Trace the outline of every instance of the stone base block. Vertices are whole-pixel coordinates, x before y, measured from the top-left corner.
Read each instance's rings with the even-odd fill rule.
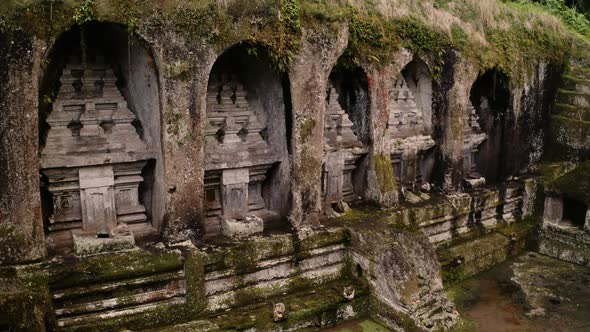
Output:
[[[486,181],[484,177],[481,177],[477,178],[471,178],[465,179],[465,183],[467,187],[472,188],[476,188],[485,185]]]
[[[101,238],[85,235],[73,235],[74,244],[74,248],[77,256],[89,256],[109,252],[113,252],[132,249],[135,248],[135,243],[134,236],[130,230],[125,226],[116,228],[118,229],[109,237],[105,238]]]
[[[239,220],[228,218],[224,218],[221,223],[222,235],[233,238],[242,238],[253,235],[257,234],[262,233],[263,229],[263,220],[256,216],[252,215],[248,215],[244,220]]]
[[[571,227],[566,227],[548,224],[545,224],[539,235],[539,253],[562,260],[581,265],[590,267],[590,233]]]

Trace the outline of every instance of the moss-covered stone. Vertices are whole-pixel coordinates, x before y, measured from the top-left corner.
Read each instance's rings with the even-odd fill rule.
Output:
[[[569,172],[559,177],[547,185],[547,190],[562,193],[585,204],[590,205],[590,160],[581,164],[577,167]]]
[[[590,158],[590,121],[578,120],[558,115],[552,115],[550,123],[550,134],[549,143],[546,148],[546,151],[544,156],[546,160],[554,161],[558,160],[567,161],[578,161]]]
[[[240,243],[230,247],[217,250],[208,254],[206,271],[233,269],[239,273],[245,273],[257,269],[257,263],[261,260],[293,254],[295,250],[293,244],[292,235],[286,234],[254,239],[250,242]]]
[[[381,193],[389,193],[397,191],[397,182],[395,177],[391,160],[390,156],[387,154],[377,154],[374,156],[375,160],[375,169],[379,186]]]
[[[144,250],[139,250],[127,252],[115,253],[90,257],[82,259],[72,259],[74,261],[52,264],[48,267],[49,277],[49,281],[52,288],[64,288],[81,285],[116,280],[162,272],[171,271],[182,269],[183,265],[183,259],[179,252],[151,252]]]
[[[336,244],[345,244],[348,239],[348,232],[346,228],[335,228],[324,231],[316,232],[304,238],[299,241],[299,250],[306,251],[323,247]]]
[[[517,254],[530,247],[531,243],[531,236],[538,225],[533,219],[514,223],[494,229],[491,233],[477,237],[468,240],[462,239],[446,246],[439,248],[437,252],[442,268],[443,282],[447,287],[483,271],[503,261],[509,257]]]
[[[307,142],[308,138],[312,135],[313,131],[316,126],[316,122],[315,119],[311,118],[305,118],[301,123],[300,122],[299,129],[301,140],[302,144],[303,143]]]
[[[16,331],[40,331],[45,329],[45,324],[52,321],[50,297],[47,285],[47,275],[38,263],[34,265],[5,267],[0,267],[0,326]]]
[[[186,286],[187,290],[187,303],[188,309],[192,315],[198,314],[206,308],[207,304],[205,285],[205,273],[206,255],[202,252],[196,249],[191,249],[186,254],[184,270],[185,269]]]

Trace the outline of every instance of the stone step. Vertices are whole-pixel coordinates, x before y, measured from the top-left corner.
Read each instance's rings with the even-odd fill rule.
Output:
[[[581,79],[583,79],[590,80],[590,68],[581,66],[573,65],[571,65],[568,71],[568,75],[571,76]]]
[[[557,93],[557,101],[558,103],[574,105],[579,107],[583,107],[587,108],[590,107],[590,93],[584,93],[573,90],[563,89],[559,89]]]
[[[260,298],[260,302],[216,314],[218,315],[209,314],[190,322],[147,330],[148,331],[174,332],[189,331],[211,332],[253,330],[258,332],[265,331],[278,331],[295,330],[310,327],[316,329],[329,327],[344,320],[367,315],[367,310],[369,306],[369,291],[362,286],[355,283],[355,298],[351,300],[344,298],[342,291],[347,282],[337,281],[315,288],[270,298]],[[276,303],[284,303],[286,310],[286,318],[278,322],[273,322],[273,308]]]
[[[52,267],[50,271],[50,291],[58,330],[80,331],[94,329],[98,326],[108,329],[126,325],[130,321],[136,320],[134,326],[143,325],[136,323],[151,312],[160,312],[165,308],[175,307],[169,311],[179,312],[186,300],[186,277],[181,258],[178,253],[168,251],[160,253],[141,251],[129,251],[106,256],[102,255],[89,257],[82,260],[74,259],[67,262],[60,262],[58,267]]]
[[[414,310],[415,314],[419,317],[432,317],[438,313],[442,312],[446,312],[452,309],[452,306],[449,305],[449,301],[446,298],[445,294],[440,292],[437,294],[432,296],[429,300],[422,303]]]
[[[590,108],[579,107],[575,105],[556,103],[555,105],[554,114],[573,119],[577,120],[590,121]]]
[[[519,221],[495,230],[488,234],[457,243],[446,248],[441,248],[437,251],[443,272],[443,281],[447,284],[451,284],[469,277],[493,266],[503,261],[510,256],[516,254],[523,249],[527,238],[534,228],[531,224]]]
[[[79,331],[90,330],[95,324],[105,320],[114,320],[121,317],[135,315],[152,311],[161,311],[164,307],[186,303],[184,297],[177,297],[175,298],[168,299],[161,301],[153,302],[137,306],[126,308],[104,311],[82,315],[59,318],[57,321],[58,328],[62,329],[66,328]]]
[[[582,93],[590,93],[590,79],[582,78],[577,77],[571,74],[567,74],[563,76],[562,88],[565,89]]]
[[[110,298],[102,300],[93,301],[71,305],[55,310],[55,314],[59,317],[66,316],[79,315],[113,309],[122,308],[129,306],[140,305],[151,302],[155,302],[185,295],[186,292],[184,288],[176,289],[170,289],[166,288],[135,294]]]
[[[136,286],[152,284],[184,279],[184,271],[182,270],[172,272],[153,275],[137,278],[91,285],[75,287],[54,291],[52,295],[54,300],[63,300],[82,297],[86,297],[102,293],[113,292],[123,288],[127,289]]]
[[[561,159],[564,160],[585,160],[590,154],[589,143],[590,145],[590,121],[577,120],[562,116],[552,115],[550,123],[550,134],[554,145],[551,149],[561,153],[561,158],[574,158],[572,159]]]

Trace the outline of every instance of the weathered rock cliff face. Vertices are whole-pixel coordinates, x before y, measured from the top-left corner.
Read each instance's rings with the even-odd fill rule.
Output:
[[[301,0],[209,1],[64,0],[1,4],[0,18],[0,285],[0,328],[28,330],[144,329],[168,326],[172,329],[219,331],[226,329],[272,331],[334,325],[336,321],[362,315],[377,315],[394,329],[447,330],[458,317],[444,293],[443,283],[467,277],[522,249],[535,222],[521,223],[542,213],[538,203],[549,184],[547,176],[537,179],[551,161],[563,171],[588,159],[586,71],[583,58],[576,61],[557,88],[570,55],[587,51],[587,43],[553,20],[551,30],[545,27],[547,16],[523,14],[517,6],[492,2],[487,9],[469,2],[403,1],[394,9],[388,1],[338,3]],[[557,222],[578,218],[579,206],[564,199],[569,190],[549,190],[574,211],[555,217],[551,197],[545,218]],[[561,236],[551,234],[552,225],[542,233],[543,252],[552,253]],[[577,230],[580,248],[587,251],[587,228]],[[281,302],[279,318],[271,321],[273,307]],[[577,255],[560,252],[555,255],[565,259]],[[471,10],[477,18],[464,16]]]

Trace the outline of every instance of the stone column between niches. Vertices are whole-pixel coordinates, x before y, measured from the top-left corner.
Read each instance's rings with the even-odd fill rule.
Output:
[[[391,157],[386,147],[389,145],[385,136],[385,132],[390,110],[389,107],[392,97],[393,83],[399,76],[404,67],[412,60],[412,54],[407,50],[403,49],[394,53],[392,57],[393,63],[385,66],[381,66],[376,64],[366,64],[362,66],[367,74],[369,84],[368,91],[371,100],[369,109],[370,123],[370,129],[373,143],[370,147],[368,156],[367,177],[367,185],[365,195],[367,199],[378,203],[384,206],[394,206],[398,201],[398,188],[394,180],[393,168],[391,162]]]
[[[204,174],[204,130],[206,115],[206,96],[209,74],[217,55],[212,47],[201,44],[193,39],[189,41],[170,30],[163,29],[162,35],[145,38],[154,41],[154,53],[160,69],[160,88],[162,107],[162,137],[165,185],[167,189],[166,210],[167,227],[165,233],[170,242],[182,241],[192,232],[198,229],[200,221],[204,218],[203,198],[204,194],[203,178]]]
[[[445,56],[445,63],[440,78],[436,81],[433,96],[433,117],[434,137],[436,144],[440,146],[442,172],[438,174],[444,190],[451,192],[462,189],[463,169],[463,132],[465,112],[470,108],[470,93],[472,85],[476,80],[478,71],[476,66],[465,59],[457,51],[449,51]]]
[[[294,227],[300,229],[319,225],[319,217],[322,205],[321,188],[322,157],[323,153],[324,119],[326,92],[329,73],[346,46],[348,38],[348,29],[346,25],[341,25],[334,31],[324,27],[318,27],[319,30],[303,29],[303,35],[300,48],[291,65],[288,72],[291,85],[291,92],[293,116],[293,143],[292,204],[290,219]]]
[[[9,36],[0,34],[0,97],[0,265],[18,264],[42,259],[46,255],[40,197],[38,144],[39,140],[38,117],[38,84],[41,73],[40,64],[46,47],[45,43],[27,35],[21,31],[15,31]]]

